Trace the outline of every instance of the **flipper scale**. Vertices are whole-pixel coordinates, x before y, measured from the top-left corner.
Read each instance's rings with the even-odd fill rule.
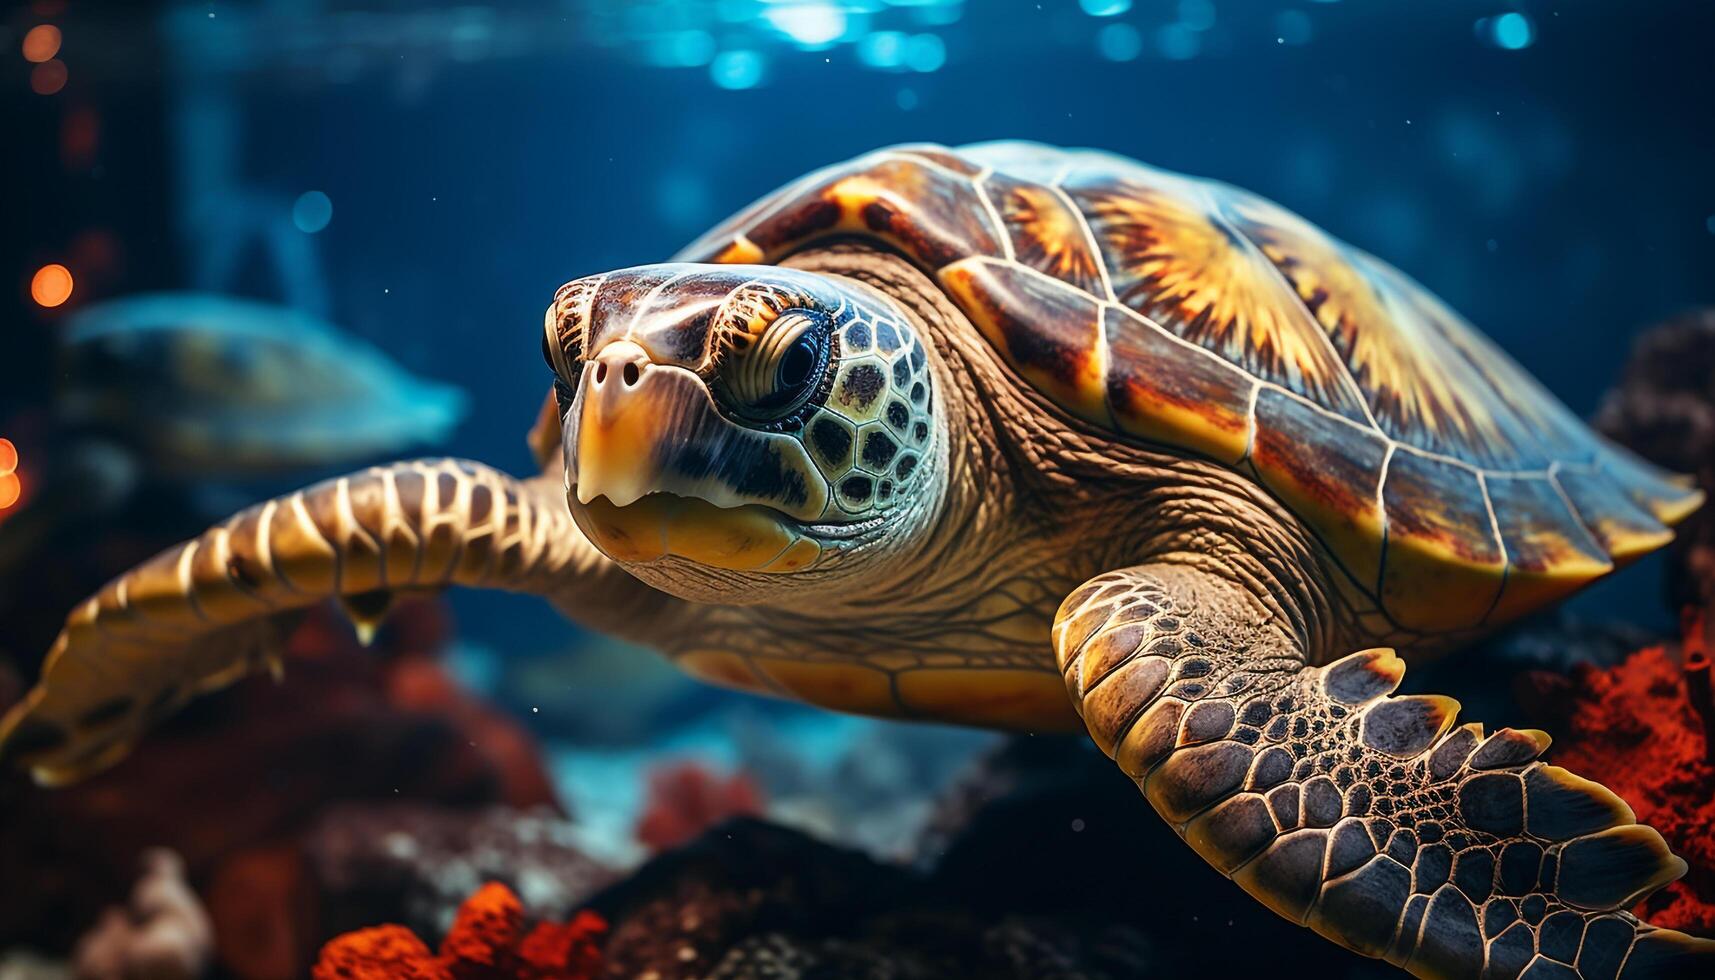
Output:
[[[49,653],[38,685],[0,721],[0,755],[28,766],[40,782],[56,785],[82,778],[119,761],[144,730],[196,694],[218,689],[260,669],[277,669],[283,635],[277,615],[335,596],[343,600],[362,629],[374,630],[394,590],[431,589],[453,583],[547,592],[557,571],[590,552],[555,490],[541,480],[525,484],[481,465],[454,460],[431,460],[376,467],[252,507],[190,541],[169,549],[114,580],[74,612]]]
[[[1549,741],[1542,732],[1502,728],[1485,737],[1481,726],[1456,723],[1457,702],[1437,695],[1394,695],[1405,668],[1390,650],[1366,650],[1317,667],[1281,654],[1295,646],[1234,586],[1191,568],[1157,564],[1098,576],[1068,600],[1056,650],[1070,691],[1096,741],[1136,780],[1156,809],[1203,857],[1270,909],[1362,954],[1381,958],[1423,977],[1594,977],[1709,976],[1715,967],[1715,944],[1642,923],[1625,910],[1686,871],[1655,830],[1636,823],[1632,809],[1605,787],[1539,760]],[[1132,647],[1121,670],[1103,668],[1086,657],[1113,658],[1100,639],[1119,635]],[[1114,691],[1125,683],[1150,665],[1135,697]],[[1248,680],[1237,695],[1217,693],[1238,673]],[[1177,642],[1189,630],[1204,638],[1196,648]],[[1125,711],[1091,711],[1092,706],[1124,703]]]

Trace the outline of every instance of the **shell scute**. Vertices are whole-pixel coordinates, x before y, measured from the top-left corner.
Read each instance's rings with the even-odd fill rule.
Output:
[[[976,326],[1021,375],[1061,405],[1090,421],[1110,425],[1104,394],[1106,375],[1100,306],[1092,297],[1059,281],[1009,263],[973,258],[942,269],[941,282],[963,307]]]
[[[1395,623],[1409,629],[1466,629],[1480,625],[1499,596],[1506,570],[1506,555],[1497,536],[1477,470],[1408,451],[1395,450],[1381,494],[1387,521],[1387,553],[1378,595],[1384,608]]]
[[[986,169],[1011,176],[1016,179],[1047,185],[1056,184],[1075,160],[1099,160],[1106,155],[1087,151],[1071,151],[1042,144],[1020,141],[1002,140],[961,146],[955,151],[958,155]]]
[[[1704,494],[1688,480],[1673,475],[1628,453],[1614,452],[1601,456],[1600,461],[1601,469],[1613,477],[1627,496],[1667,525],[1676,524],[1696,510],[1704,502]]]
[[[1001,254],[997,230],[985,209],[971,207],[975,188],[970,177],[929,159],[921,147],[905,152],[881,151],[848,164],[824,170],[717,228],[681,253],[693,261],[742,262],[774,261],[812,241],[835,234],[870,235],[882,239],[933,270],[971,254]]]
[[[1372,430],[1334,418],[1275,388],[1263,387],[1257,393],[1255,433],[1249,458],[1261,482],[1305,523],[1352,578],[1373,588],[1380,575],[1384,517],[1378,502],[1382,471],[1389,453],[1388,441]]]
[[[1189,349],[1186,344],[1129,311],[1110,305],[1103,307],[1103,328],[1110,361],[1106,391],[1109,409],[1121,431],[1153,443],[1178,444],[1230,465],[1243,459],[1249,444],[1250,403],[1257,381],[1218,357]]]
[[[1115,299],[1186,340],[1208,349],[1256,376],[1283,386],[1355,421],[1365,418],[1361,399],[1320,328],[1257,249],[1217,214],[1208,192],[1192,180],[1139,166],[1120,174],[1105,165],[1074,168],[1062,186],[1084,212],[1105,260]]]
[[[1673,534],[1655,515],[1622,490],[1622,485],[1601,472],[1562,468],[1555,473],[1555,479],[1568,500],[1602,548],[1617,562],[1623,562],[1651,552],[1671,541]]]
[[[1609,556],[1591,536],[1546,474],[1539,476],[1487,476],[1485,480],[1509,563],[1506,583],[1490,619],[1503,622],[1561,597],[1614,568]]]
[[[982,172],[984,167],[942,146],[935,144],[924,143],[922,144],[905,144],[892,148],[890,152],[924,160],[963,176],[974,177]]]
[[[1447,359],[1441,336],[1409,307],[1409,301],[1368,268],[1367,258],[1345,248],[1285,209],[1233,188],[1220,189],[1222,214],[1262,251],[1317,320],[1363,393],[1374,419],[1390,437],[1426,449],[1469,458],[1488,417],[1471,393],[1479,379],[1460,361],[1450,362],[1445,370],[1424,370],[1424,365]]]
[[[982,187],[1007,230],[1015,260],[1097,297],[1105,295],[1102,263],[1090,241],[1083,216],[1054,187],[1013,179],[997,173],[984,178]]]

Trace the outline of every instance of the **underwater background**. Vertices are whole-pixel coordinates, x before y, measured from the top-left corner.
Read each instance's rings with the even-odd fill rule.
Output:
[[[1465,314],[1583,417],[1595,413],[1642,327],[1715,300],[1715,4],[1694,0],[1611,3],[1520,0],[712,0],[499,2],[38,2],[0,5],[0,97],[7,135],[0,265],[14,284],[0,308],[0,435],[16,448],[15,473],[0,478],[0,681],[5,703],[28,681],[68,607],[128,563],[249,502],[367,462],[426,452],[476,458],[518,474],[534,468],[524,438],[550,382],[540,352],[540,315],[559,284],[596,271],[663,260],[714,223],[790,178],[888,143],[1018,138],[1100,148],[1250,188],[1405,270]],[[423,637],[447,676],[538,745],[552,798],[577,815],[579,847],[617,867],[650,852],[645,812],[675,779],[716,810],[754,811],[887,856],[929,823],[934,796],[999,736],[845,718],[696,685],[650,655],[580,631],[531,598],[462,592],[414,613]],[[1655,559],[1577,599],[1571,616],[1665,630],[1673,621]],[[54,946],[52,928],[0,922],[0,946]]]

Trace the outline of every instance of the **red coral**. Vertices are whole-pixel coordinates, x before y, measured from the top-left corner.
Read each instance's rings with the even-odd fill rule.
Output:
[[[1696,680],[1686,669],[1708,659],[1703,623],[1699,616],[1688,623],[1683,660],[1664,647],[1642,649],[1610,671],[1583,666],[1572,674],[1570,710],[1552,761],[1577,773],[1602,782],[1632,805],[1640,822],[1655,827],[1690,867],[1686,876],[1646,899],[1638,912],[1656,924],[1704,934],[1715,933],[1715,744],[1711,744],[1708,720],[1695,706]]]
[[[526,974],[541,980],[575,980],[586,977],[594,977],[602,962],[599,940],[606,932],[606,922],[597,914],[584,909],[569,922],[562,925],[545,922],[539,923],[519,945],[517,951],[526,969]]]
[[[723,779],[696,762],[688,761],[660,766],[650,772],[647,799],[636,828],[637,840],[656,851],[664,851],[688,842],[710,827],[731,817],[762,815],[764,798],[756,782],[743,772]]]
[[[455,964],[453,971],[458,977],[490,975],[509,960],[524,931],[524,912],[519,898],[502,883],[491,882],[482,886],[461,905],[453,924],[440,946],[441,958]]]
[[[608,927],[603,919],[593,912],[581,911],[566,925],[542,922],[526,933],[524,912],[518,897],[503,884],[490,882],[476,891],[460,908],[437,956],[416,936],[400,925],[386,925],[345,934],[325,944],[313,972],[314,980],[524,980],[593,980],[601,964],[601,943]]]
[[[450,980],[451,975],[445,966],[416,935],[400,925],[383,925],[343,934],[324,946],[312,974],[314,980]]]

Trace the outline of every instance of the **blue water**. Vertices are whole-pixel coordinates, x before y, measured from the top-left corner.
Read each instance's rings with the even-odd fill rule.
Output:
[[[165,106],[158,119],[115,130],[166,147],[167,193],[90,206],[158,214],[164,261],[123,288],[194,288],[251,295],[313,311],[389,352],[414,373],[465,388],[472,411],[441,449],[523,472],[532,466],[523,438],[549,382],[539,354],[541,312],[560,283],[592,272],[661,260],[733,209],[807,170],[892,142],[1024,138],[1105,149],[1250,187],[1406,270],[1474,320],[1580,414],[1593,412],[1639,328],[1687,306],[1715,302],[1715,7],[1700,0],[1590,4],[1492,0],[1277,2],[1128,0],[562,3],[397,5],[363,14],[279,0],[247,6],[200,2],[77,12],[87,42],[71,73],[99,97],[141,86]],[[644,657],[590,644],[536,601],[463,593],[454,599],[468,673],[523,714],[533,705],[531,686],[504,678],[548,657]],[[611,791],[614,808],[634,806],[637,788],[619,783],[641,758],[687,752],[730,766],[715,721],[738,700],[685,689],[647,703],[695,721],[656,740],[608,745],[562,740],[555,757],[573,796]],[[1651,568],[1601,592],[1601,602],[1659,617]],[[864,737],[861,724],[825,721],[821,737],[790,736],[828,756]],[[120,57],[134,30],[159,57],[153,68]],[[676,685],[664,667],[639,666],[641,687]],[[751,707],[794,732],[804,716]]]

